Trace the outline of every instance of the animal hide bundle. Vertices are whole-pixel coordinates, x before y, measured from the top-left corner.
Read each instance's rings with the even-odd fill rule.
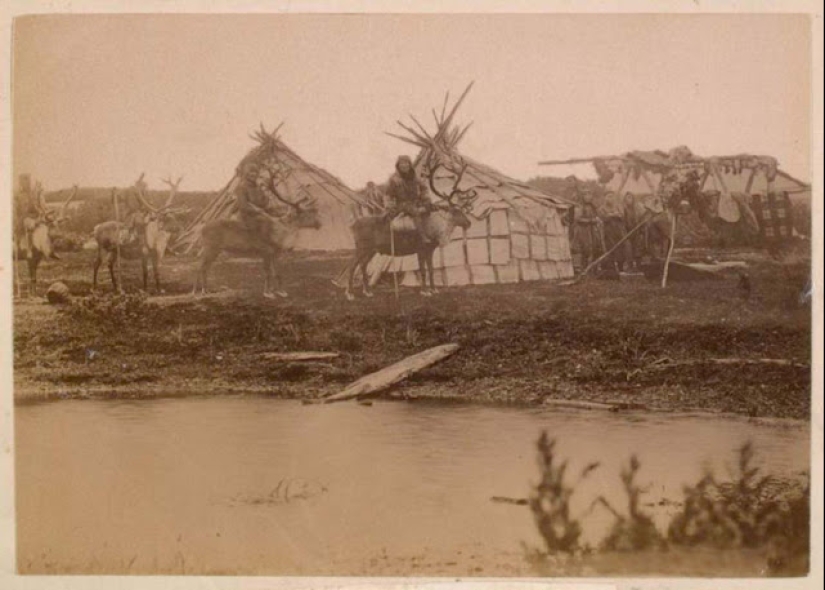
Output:
[[[392,219],[391,226],[394,232],[398,233],[407,232],[416,232],[416,226],[414,220],[409,216],[405,214],[402,214]]]

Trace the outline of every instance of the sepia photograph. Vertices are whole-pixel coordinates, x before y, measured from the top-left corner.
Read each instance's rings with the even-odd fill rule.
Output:
[[[765,3],[762,11],[736,12],[731,2],[677,2],[680,12],[605,12],[593,3],[524,12],[497,3],[494,11],[395,9],[385,1],[360,10],[271,3],[242,10],[231,3],[119,3],[14,3],[7,18],[8,154],[3,212],[4,397],[9,574],[27,581],[92,576],[371,578],[474,580],[636,579],[782,580],[795,589],[821,570],[821,350],[815,355],[822,317],[821,8],[814,3]]]

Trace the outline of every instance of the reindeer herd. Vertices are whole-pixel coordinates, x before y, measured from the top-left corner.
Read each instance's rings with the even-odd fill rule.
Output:
[[[355,274],[360,269],[364,277],[364,296],[372,297],[366,268],[376,254],[401,256],[418,255],[422,295],[431,295],[435,290],[433,275],[433,253],[438,246],[447,243],[456,227],[467,229],[471,224],[468,213],[477,195],[475,191],[458,189],[467,166],[461,159],[447,164],[431,156],[424,165],[432,194],[438,198],[424,222],[424,237],[417,231],[391,230],[391,220],[381,213],[356,218],[351,227],[356,249],[344,272],[348,277],[345,293],[348,300],[354,300],[352,287]],[[296,200],[287,199],[283,190],[290,172],[276,163],[268,167],[264,190],[282,206],[282,214],[270,216],[267,235],[254,235],[240,220],[233,217],[210,220],[201,229],[201,250],[194,275],[193,295],[206,293],[209,270],[222,253],[257,257],[262,261],[264,273],[264,298],[286,297],[275,263],[282,253],[290,248],[299,229],[323,230],[316,200],[308,195]],[[123,261],[140,260],[144,291],[149,290],[149,268],[151,264],[155,292],[162,293],[160,267],[172,235],[170,223],[189,210],[173,205],[182,178],[161,180],[170,188],[163,206],[154,206],[147,196],[142,174],[132,187],[123,191],[112,189],[111,199],[116,211],[122,198],[133,197],[140,206],[140,214],[106,221],[95,226],[87,248],[97,249],[92,270],[92,289],[97,291],[99,271],[104,262],[108,268],[113,291],[121,291],[118,268]],[[66,218],[66,207],[78,192],[75,187],[57,215],[43,209],[31,236],[34,253],[28,255],[31,294],[36,292],[36,268],[44,258],[55,257],[51,243],[51,230]],[[436,172],[445,170],[454,181],[448,191],[439,190],[436,184]]]

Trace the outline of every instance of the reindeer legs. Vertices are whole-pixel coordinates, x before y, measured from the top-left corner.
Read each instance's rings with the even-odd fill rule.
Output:
[[[281,287],[282,283],[280,275],[275,267],[276,256],[271,254],[264,257],[265,273],[265,280],[264,297],[271,299],[278,297],[285,298],[289,296]],[[277,283],[275,291],[272,290],[273,282]]]
[[[28,259],[29,274],[30,278],[29,288],[29,292],[31,296],[37,296],[37,269],[39,262],[39,257],[37,253],[33,252]]]
[[[144,247],[141,253],[141,262],[143,282],[143,290],[148,292],[148,267],[149,263],[148,259],[149,255],[149,251],[148,248]]]
[[[197,296],[198,292],[198,288],[200,285],[200,293],[204,295],[207,291],[207,278],[209,270],[219,254],[219,250],[208,248],[203,251],[201,258],[201,262],[196,276],[192,294]]]
[[[418,256],[419,268],[418,273],[420,278],[421,288],[421,295],[427,297],[433,295],[427,285],[427,255],[423,252],[419,251]]]
[[[151,261],[156,293],[160,294],[164,292],[161,288],[159,274],[160,254],[157,249],[153,249],[150,253]]]
[[[367,274],[367,265],[374,255],[374,252],[362,253],[356,252],[354,259],[349,268],[348,277],[345,295],[350,302],[356,298],[352,292],[354,279],[356,272],[360,266],[364,283],[363,288],[365,297],[372,297],[372,293],[369,289],[369,282]]]
[[[98,249],[97,256],[94,262],[93,271],[93,285],[92,290],[96,292],[97,286],[99,269],[102,263],[102,259],[103,255],[102,250],[99,246]]]
[[[368,268],[369,259],[362,259],[360,266],[362,274],[363,288],[363,292],[364,296],[369,298],[373,297],[373,293],[370,289],[370,280],[368,274]]]
[[[345,294],[347,300],[352,301],[356,298],[352,292],[354,276],[356,271],[358,267],[361,262],[361,256],[356,252],[355,257],[350,266],[348,270],[347,284]]]
[[[434,250],[431,250],[425,258],[427,265],[427,272],[429,279],[431,293],[434,294],[439,293],[434,283],[434,277],[433,258]]]
[[[277,297],[285,298],[288,296],[286,292],[281,289],[281,278],[275,267],[276,256],[272,253],[269,253],[264,256],[265,283],[263,297],[270,299],[274,299]],[[275,291],[272,290],[273,282],[278,282]]]
[[[117,261],[118,256],[116,251],[112,251],[108,257],[108,267],[109,269],[114,292],[120,292],[120,286],[117,281],[115,270],[115,265]]]

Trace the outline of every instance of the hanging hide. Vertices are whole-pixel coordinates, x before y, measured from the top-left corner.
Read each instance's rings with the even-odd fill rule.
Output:
[[[724,193],[720,195],[717,212],[718,218],[730,223],[735,223],[739,221],[741,217],[740,208],[732,195]]]
[[[597,173],[599,183],[606,185],[616,175],[609,167],[605,161],[601,159],[595,159],[593,162],[593,166]]]
[[[755,214],[749,203],[750,197],[744,193],[736,192],[731,195],[738,208],[741,216],[744,220],[748,228],[749,232],[754,234],[759,233],[760,229],[759,223]]]

